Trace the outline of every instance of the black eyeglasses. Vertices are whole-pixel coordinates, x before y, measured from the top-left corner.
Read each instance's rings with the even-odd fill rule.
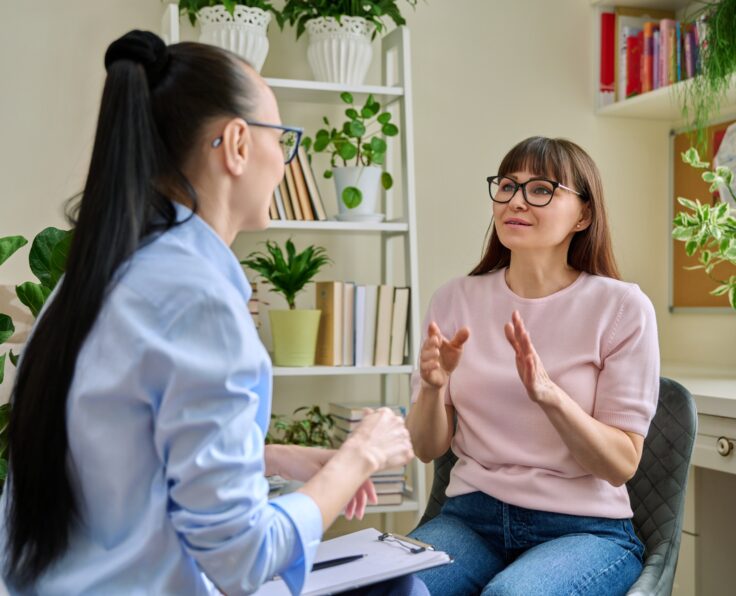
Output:
[[[548,205],[551,201],[557,188],[561,188],[577,195],[586,200],[581,193],[558,182],[544,178],[532,178],[523,183],[519,183],[511,178],[503,176],[489,176],[487,180],[489,187],[489,193],[492,200],[498,203],[509,203],[520,187],[524,199],[529,205],[540,207]]]
[[[247,125],[254,126],[277,129],[283,131],[279,140],[284,154],[284,163],[287,164],[293,160],[297,153],[300,142],[303,132],[303,128],[264,123],[246,120]],[[223,138],[219,135],[211,144],[212,148],[217,148],[222,144]]]

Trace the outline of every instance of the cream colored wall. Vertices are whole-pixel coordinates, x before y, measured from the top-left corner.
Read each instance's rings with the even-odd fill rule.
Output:
[[[655,303],[659,321],[663,360],[732,368],[736,363],[736,316],[667,313],[668,181],[668,125],[655,122],[595,117],[593,62],[597,55],[592,31],[593,15],[587,0],[429,0],[407,15],[412,37],[420,290],[422,311],[435,288],[450,277],[467,272],[479,257],[490,211],[485,182],[507,150],[518,141],[533,134],[568,137],[585,147],[599,164],[605,183],[616,252],[624,277],[639,284]],[[32,236],[46,225],[62,225],[62,201],[81,188],[91,145],[103,77],[102,56],[108,42],[133,27],[158,31],[163,4],[155,0],[68,0],[63,3],[16,3],[12,11],[5,11],[0,47],[0,180],[4,189],[0,207],[0,233]],[[270,36],[272,49],[263,71],[267,76],[309,76],[304,39],[295,44],[292,30],[282,33],[272,26]],[[327,276],[338,278],[348,273],[370,282],[378,273],[349,243],[320,236],[340,261]],[[25,249],[0,269],[0,283],[13,284],[29,279]],[[352,381],[345,386],[326,379],[301,397],[319,402],[335,392],[362,390]],[[315,118],[314,108],[299,108],[287,113],[290,118]],[[303,385],[282,379],[276,390],[303,390]],[[373,83],[378,78],[377,59],[370,73]],[[367,393],[372,394],[377,387],[368,383]]]

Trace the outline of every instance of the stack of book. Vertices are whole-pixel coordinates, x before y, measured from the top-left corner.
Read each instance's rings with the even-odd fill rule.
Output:
[[[270,207],[270,216],[272,220],[322,221],[328,219],[316,180],[305,150],[300,146],[296,157],[285,168],[284,178],[274,192]]]
[[[397,366],[404,363],[407,352],[407,335],[410,289],[406,287],[395,287],[391,285],[357,285],[351,282],[328,281],[316,283],[315,308],[321,310],[321,315],[315,362],[319,365],[334,366]]]
[[[660,88],[693,77],[700,73],[700,49],[706,33],[707,22],[701,18],[695,24],[676,21],[673,11],[616,7],[613,12],[601,12],[601,43],[599,105],[602,106]]]
[[[403,501],[403,495],[405,484],[406,465],[383,470],[371,476],[378,498],[376,505],[400,505]],[[329,412],[335,420],[335,426],[333,430],[333,435],[337,443],[341,444],[360,423],[362,419],[364,408],[368,407],[374,409],[382,406],[377,403],[329,403]],[[405,409],[400,406],[388,406],[401,416],[405,416]]]

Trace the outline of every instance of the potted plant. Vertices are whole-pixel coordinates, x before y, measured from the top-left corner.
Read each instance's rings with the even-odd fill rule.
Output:
[[[285,242],[286,257],[276,242],[270,240],[266,242],[266,253],[255,251],[240,263],[254,271],[272,286],[270,291],[282,294],[289,305],[289,310],[269,310],[274,352],[274,363],[279,366],[314,366],[316,345],[321,311],[317,310],[296,309],[295,298],[323,267],[330,261],[322,247],[309,246],[298,254],[293,243],[290,239]]]
[[[46,300],[64,273],[72,232],[50,227],[40,232],[34,239],[29,255],[30,269],[38,279],[39,283],[29,281],[16,286],[16,295],[22,304],[29,308],[34,318],[38,316]],[[11,405],[7,403],[0,405],[0,488],[7,474],[7,427]],[[0,238],[0,265],[28,242],[23,236],[10,236]],[[0,345],[8,341],[15,332],[15,326],[10,315],[0,313]],[[4,379],[6,355],[13,365],[17,366],[19,356],[11,351],[0,355],[0,385]]]
[[[296,35],[297,39],[306,31],[310,32],[307,58],[316,80],[351,85],[362,85],[371,62],[372,52],[371,41],[385,29],[384,19],[388,17],[398,26],[405,25],[405,20],[401,14],[397,0],[286,0],[283,10],[276,17],[281,29],[287,21],[292,26],[296,25]],[[415,6],[418,0],[406,0],[410,5]]]
[[[228,50],[244,58],[260,73],[269,49],[267,29],[272,17],[271,13],[278,14],[270,2],[266,0],[179,0],[180,13],[188,16],[192,26],[199,20],[201,28],[199,39],[200,43],[208,43]]]
[[[712,117],[716,115],[726,95],[727,90],[732,86],[734,73],[736,72],[736,0],[720,0],[716,2],[706,2],[694,3],[698,7],[687,19],[695,23],[701,35],[700,46],[700,74],[692,79],[687,85],[680,86],[683,115],[691,124],[696,135],[695,146],[703,152],[706,144],[706,131]]]
[[[718,285],[711,292],[714,296],[727,294],[731,307],[736,310],[736,275],[732,275],[727,279],[718,279],[713,272],[715,267],[721,263],[727,262],[736,265],[736,219],[728,203],[724,201],[713,206],[701,204],[699,200],[694,200],[678,197],[678,202],[688,210],[678,213],[674,220],[673,238],[685,242],[685,249],[688,256],[698,255],[699,264],[687,269],[702,269]],[[701,161],[696,148],[690,148],[687,152],[682,154],[682,160],[695,168],[708,170],[702,173],[703,180],[710,184],[710,192],[727,189],[732,200],[736,201],[733,186],[733,172],[728,168],[722,166],[709,171],[709,163]]]
[[[305,406],[299,407],[293,411],[294,417],[300,412],[304,411],[304,418],[288,420],[284,415],[271,414],[272,428],[266,436],[266,444],[292,444],[304,446],[322,447],[333,448],[333,440],[329,433],[336,423],[331,414],[322,412],[319,406],[314,405],[310,407]]]
[[[324,171],[324,178],[334,178],[338,200],[338,219],[349,221],[381,221],[384,216],[377,212],[379,189],[379,183],[385,190],[393,186],[392,176],[380,167],[384,164],[387,145],[381,134],[390,137],[398,135],[399,129],[391,120],[392,116],[388,111],[381,112],[381,105],[370,94],[361,108],[355,106],[352,94],[344,91],[340,97],[349,106],[345,111],[347,119],[339,128],[331,127],[329,119],[325,116],[323,120],[328,129],[317,130],[314,141],[307,137],[302,142],[307,150],[312,149],[317,153],[326,152],[330,154],[331,169]]]

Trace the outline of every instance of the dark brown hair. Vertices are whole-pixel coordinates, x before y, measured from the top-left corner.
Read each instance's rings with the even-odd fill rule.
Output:
[[[590,226],[574,235],[568,251],[568,264],[575,269],[592,274],[619,279],[620,275],[613,254],[603,195],[603,189],[599,171],[592,159],[583,149],[571,141],[563,139],[552,139],[538,136],[528,138],[514,146],[502,160],[498,174],[505,175],[525,170],[541,176],[547,176],[580,192],[582,200],[588,204],[592,220]],[[479,275],[507,267],[510,262],[511,251],[501,243],[492,221],[489,241],[481,260],[469,275]]]

